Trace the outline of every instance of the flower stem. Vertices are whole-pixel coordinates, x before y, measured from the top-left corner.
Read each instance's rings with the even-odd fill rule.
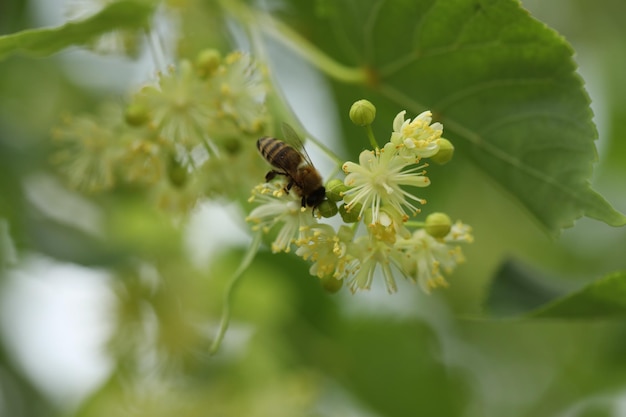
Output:
[[[220,324],[217,334],[209,349],[209,353],[214,356],[221,344],[229,325],[231,310],[231,304],[236,286],[240,281],[242,275],[252,262],[260,246],[262,239],[262,233],[258,232],[254,237],[252,242],[241,263],[233,275],[224,292],[224,302]]]
[[[379,147],[375,138],[371,125],[367,124],[365,127],[370,143],[373,149],[379,149]]]
[[[295,53],[320,70],[335,80],[351,83],[364,84],[368,82],[368,73],[365,67],[351,67],[341,64],[334,60],[303,37],[296,31],[279,20],[274,18],[270,14],[254,10],[242,2],[230,0],[222,0],[220,3],[224,9],[245,25],[254,26],[281,42]]]

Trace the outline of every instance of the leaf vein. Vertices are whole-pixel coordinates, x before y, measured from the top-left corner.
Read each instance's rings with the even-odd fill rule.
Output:
[[[537,169],[524,164],[519,159],[514,157],[493,144],[487,141],[479,134],[450,118],[444,118],[443,123],[446,128],[457,133],[458,136],[465,139],[477,147],[482,149],[486,153],[510,166],[538,182],[547,184],[573,200],[579,202],[583,207],[587,207],[585,195],[562,185],[557,179]],[[396,102],[412,112],[418,114],[425,110],[425,106],[387,84],[382,84],[380,90],[381,93],[391,100]]]

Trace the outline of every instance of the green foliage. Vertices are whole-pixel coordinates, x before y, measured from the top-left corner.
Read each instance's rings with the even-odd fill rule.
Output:
[[[557,299],[534,311],[527,315],[532,318],[580,319],[623,319],[626,314],[626,272],[617,272],[592,282],[583,288],[564,297]]]
[[[444,126],[444,134],[458,146],[462,157],[470,158],[477,167],[520,202],[550,234],[556,235],[584,214],[617,227],[626,224],[626,218],[589,186],[592,165],[597,159],[594,142],[597,137],[588,98],[572,58],[573,50],[559,35],[531,17],[515,1],[404,1],[384,2],[372,1],[323,2],[324,8],[316,13],[301,7],[297,8],[299,23],[315,45],[341,62],[366,69],[370,77],[364,85],[338,86],[336,90],[341,109],[363,93],[384,109],[403,108],[416,115],[429,108]],[[387,111],[378,118],[390,120]]]
[[[58,28],[28,30],[8,35],[0,36],[0,61],[13,53],[24,53],[37,56],[46,56],[60,51],[71,46],[87,44],[95,37],[116,29],[135,29],[148,27],[149,20],[154,10],[154,4],[148,2],[128,1],[113,2],[99,13],[87,19],[77,22],[70,22]]]

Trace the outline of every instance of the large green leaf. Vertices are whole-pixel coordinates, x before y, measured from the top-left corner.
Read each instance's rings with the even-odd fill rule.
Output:
[[[623,319],[626,315],[626,272],[622,271],[611,274],[596,281],[575,292],[561,298],[557,299],[534,311],[528,314],[529,317],[546,318],[594,319],[603,318],[618,318]]]
[[[484,302],[484,306],[490,316],[499,317],[516,317],[538,308],[564,295],[573,288],[571,283],[563,282],[548,276],[515,259],[507,259],[496,272],[490,285],[488,295]]]
[[[344,0],[332,2],[318,2],[307,11],[302,7],[290,11],[289,24],[307,34],[310,41],[338,62],[368,70],[367,82],[347,87],[341,83],[335,84],[344,100],[355,100],[365,95],[376,100],[379,112],[376,129],[380,129],[379,137],[388,138],[392,114],[405,108],[413,116],[429,108],[444,125],[444,135],[454,142],[460,155],[468,157],[488,176],[519,200],[548,232],[555,235],[584,214],[617,227],[626,224],[626,216],[618,212],[601,196],[591,189],[589,182],[596,156],[594,141],[597,135],[589,105],[590,101],[572,58],[573,50],[562,37],[532,17],[514,0]],[[314,59],[323,70],[325,63]]]
[[[150,2],[120,1],[111,4],[96,15],[81,21],[67,23],[61,27],[27,30],[0,37],[0,60],[11,54],[21,52],[39,56],[46,56],[73,45],[84,45],[95,37],[111,30],[123,28],[139,28],[147,26],[149,18],[153,10],[153,6]]]

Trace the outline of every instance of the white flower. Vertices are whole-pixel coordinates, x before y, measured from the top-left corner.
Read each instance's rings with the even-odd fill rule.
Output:
[[[404,118],[406,111],[400,111],[394,119],[393,124],[393,132],[391,138],[391,142],[398,147],[401,155],[407,159],[431,157],[439,151],[439,139],[443,132],[443,127],[441,123],[433,123],[431,126],[432,117],[432,113],[428,111],[423,112],[412,120]]]
[[[413,202],[424,204],[425,200],[419,198],[405,190],[400,186],[424,187],[430,185],[430,180],[424,176],[425,171],[421,170],[427,165],[415,166],[409,169],[404,169],[411,164],[398,155],[395,145],[388,142],[382,150],[370,151],[362,151],[359,157],[359,164],[347,162],[342,166],[347,175],[344,182],[350,189],[344,193],[344,200],[348,211],[360,204],[361,208],[359,216],[369,207],[372,211],[372,223],[378,223],[381,208],[385,206],[400,213],[404,213],[404,206],[414,215],[420,211]]]
[[[341,233],[337,234],[331,226],[324,224],[318,224],[312,228],[310,233],[303,238],[296,241],[297,249],[296,254],[306,260],[314,262],[309,271],[313,275],[322,278],[329,276],[338,279],[342,279],[350,273],[350,268],[353,258],[347,254],[347,242],[342,239],[342,234],[346,238],[352,238],[352,233],[346,226],[342,226],[342,230],[347,230],[349,233]]]
[[[448,285],[441,271],[447,274],[451,273],[457,265],[465,260],[460,247],[451,245],[449,243],[464,242],[472,243],[471,227],[457,222],[446,237],[442,239],[437,239],[431,236],[423,229],[418,230],[408,239],[399,240],[395,246],[404,252],[403,271],[412,281],[417,282],[427,294],[434,288]]]
[[[349,289],[353,293],[360,289],[370,289],[377,265],[380,265],[388,292],[393,293],[397,291],[397,287],[391,267],[393,264],[397,269],[402,270],[402,252],[394,245],[396,233],[393,224],[389,226],[384,226],[380,224],[373,224],[368,226],[368,235],[357,238],[354,243],[352,250],[354,256],[358,259],[358,263],[354,270],[354,276],[349,283]]]
[[[146,86],[134,98],[134,104],[148,110],[150,117],[150,124],[166,142],[181,145],[190,151],[198,146],[208,146],[212,153],[228,152],[234,141],[247,134],[257,139],[266,123],[267,113],[264,104],[266,88],[259,69],[249,55],[239,52],[233,52],[225,57],[221,65],[217,67],[210,77],[204,78],[198,76],[197,69],[188,60],[182,60],[176,69],[160,75],[156,86]]]
[[[471,235],[472,230],[471,226],[464,224],[460,221],[457,221],[452,227],[448,235],[444,239],[445,242],[463,242],[472,243],[474,239],[472,233]]]
[[[120,161],[125,152],[125,143],[128,139],[129,133],[127,126],[122,122],[121,109],[116,105],[102,106],[100,114],[96,116],[87,116],[65,117],[63,125],[53,130],[53,139],[57,148],[50,159],[66,177],[72,187],[88,192],[99,192],[113,188],[118,180],[117,172]]]
[[[247,54],[240,52],[233,52],[225,57],[223,65],[218,68],[209,81],[209,96],[219,98],[215,101],[219,117],[211,122],[215,124],[224,124],[236,122],[240,130],[252,132],[258,132],[265,116],[265,109],[264,104],[267,91],[267,87],[263,80],[262,71],[259,65]]]
[[[136,95],[135,102],[149,110],[151,118],[151,125],[167,143],[183,145],[186,149],[191,149],[195,146],[204,144],[208,141],[207,128],[211,120],[216,117],[217,111],[209,98],[208,90],[205,82],[197,77],[190,62],[183,60],[177,69],[167,74],[160,75],[157,87],[149,86],[145,87]]]
[[[286,193],[284,189],[286,183],[279,181],[274,182],[261,184],[253,189],[253,194],[249,201],[258,201],[262,203],[252,210],[245,220],[254,223],[253,230],[260,230],[267,234],[277,224],[280,228],[277,235],[271,246],[272,252],[289,252],[291,243],[296,239],[304,239],[311,226],[317,223],[310,209],[306,209],[301,206],[301,198],[294,193]]]

